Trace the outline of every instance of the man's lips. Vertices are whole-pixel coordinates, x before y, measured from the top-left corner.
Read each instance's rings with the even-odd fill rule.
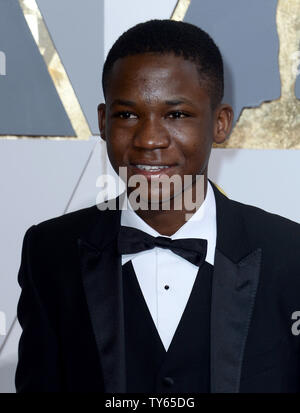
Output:
[[[159,177],[159,176],[164,174],[169,175],[173,168],[177,167],[176,166],[175,164],[173,165],[156,164],[146,164],[154,167],[165,166],[159,169],[151,169],[153,170],[147,169],[143,169],[138,165],[144,165],[140,163],[141,164],[130,164],[129,166],[131,170],[134,175],[139,174],[143,175],[146,177]]]

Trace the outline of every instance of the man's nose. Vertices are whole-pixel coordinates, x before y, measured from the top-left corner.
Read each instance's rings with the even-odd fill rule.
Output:
[[[168,147],[170,144],[170,137],[169,133],[167,129],[163,124],[163,119],[159,119],[156,117],[148,118],[141,121],[134,133],[133,145],[138,148],[144,148],[151,149]]]

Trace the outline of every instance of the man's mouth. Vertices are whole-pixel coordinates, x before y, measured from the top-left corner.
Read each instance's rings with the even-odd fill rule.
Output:
[[[161,175],[162,174],[167,174],[171,168],[172,168],[176,165],[165,165],[135,164],[131,164],[132,172],[135,174],[140,174],[146,176],[154,176],[156,177]]]
[[[148,171],[156,171],[168,168],[170,167],[166,165],[152,166],[154,165],[135,165],[136,168]]]

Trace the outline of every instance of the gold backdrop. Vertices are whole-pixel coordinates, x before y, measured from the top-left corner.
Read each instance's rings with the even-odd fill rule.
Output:
[[[300,149],[300,102],[295,95],[295,85],[297,74],[297,62],[295,60],[300,44],[300,0],[278,0],[276,22],[279,39],[279,64],[281,83],[281,97],[277,100],[262,103],[259,107],[249,108],[244,108],[231,134],[230,139],[221,145],[214,145],[215,147],[232,148],[275,149]],[[186,12],[192,0],[179,0],[171,18],[174,20],[183,20]]]

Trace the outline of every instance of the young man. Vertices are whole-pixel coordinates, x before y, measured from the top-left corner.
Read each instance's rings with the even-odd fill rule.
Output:
[[[101,137],[106,141],[109,158],[116,173],[123,167],[127,172],[127,192],[116,199],[117,208],[96,206],[55,218],[30,228],[25,234],[19,280],[22,291],[18,307],[18,318],[23,330],[19,345],[19,360],[16,373],[16,392],[37,391],[63,391],[203,393],[216,392],[300,392],[300,353],[298,320],[300,308],[300,283],[298,253],[300,249],[300,230],[298,224],[260,209],[233,201],[224,196],[206,177],[212,142],[222,143],[229,135],[233,116],[232,107],[221,103],[223,95],[223,64],[218,48],[206,33],[191,24],[166,20],[155,20],[135,26],[119,38],[110,51],[103,68],[103,86],[106,103],[98,106]],[[181,209],[175,208],[176,200],[187,194],[196,201],[199,175],[204,176],[204,201],[190,209],[183,204]],[[192,177],[191,185],[171,186],[164,194],[159,186],[152,185],[162,176]],[[138,199],[145,208],[132,208],[130,197],[136,188],[129,185],[129,180],[141,175],[147,182]],[[124,200],[129,200],[128,209],[120,208]],[[171,207],[164,209],[167,200]]]

